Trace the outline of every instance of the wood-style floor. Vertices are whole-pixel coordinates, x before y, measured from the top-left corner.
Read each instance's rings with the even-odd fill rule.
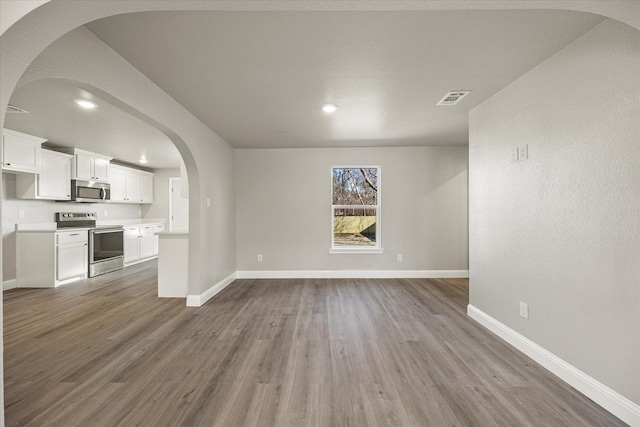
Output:
[[[93,279],[55,289],[7,291],[4,295],[5,383],[6,425],[37,426],[329,426],[612,426],[624,424],[465,316],[469,287],[466,280],[387,279],[295,280],[238,280],[200,309],[184,307],[184,300],[156,298],[156,262],[150,262]]]

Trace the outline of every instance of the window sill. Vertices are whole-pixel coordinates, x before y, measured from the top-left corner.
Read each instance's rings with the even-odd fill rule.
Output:
[[[330,248],[329,251],[330,254],[382,254],[385,250],[382,248],[369,248],[347,247],[342,248]]]

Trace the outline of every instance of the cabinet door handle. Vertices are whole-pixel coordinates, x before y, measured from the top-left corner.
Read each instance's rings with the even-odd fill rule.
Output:
[[[70,236],[77,236],[80,234],[78,233],[74,233],[72,234],[68,235]]]
[[[6,163],[5,165],[10,166],[11,164],[10,163]]]

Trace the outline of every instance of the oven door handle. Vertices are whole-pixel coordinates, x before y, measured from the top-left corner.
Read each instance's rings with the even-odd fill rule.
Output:
[[[112,229],[95,230],[91,230],[91,233],[96,234],[102,234],[120,232],[124,232],[124,229],[119,228],[116,228]]]

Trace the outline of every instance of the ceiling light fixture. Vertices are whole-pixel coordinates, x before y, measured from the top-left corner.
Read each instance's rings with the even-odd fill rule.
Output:
[[[147,161],[146,156],[145,158],[144,156],[140,158],[139,161],[139,162],[144,164],[148,163],[148,159]]]
[[[93,109],[97,107],[98,106],[94,103],[90,101],[82,99],[78,99],[74,101],[76,104],[85,109]]]
[[[335,112],[337,109],[337,105],[335,104],[329,103],[322,105],[322,110],[326,113],[330,113],[328,114]]]

